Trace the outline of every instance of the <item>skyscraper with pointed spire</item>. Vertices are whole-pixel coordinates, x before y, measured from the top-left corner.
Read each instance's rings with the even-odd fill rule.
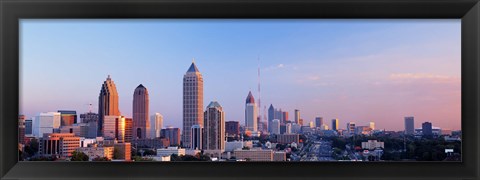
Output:
[[[245,129],[252,132],[257,132],[257,110],[255,100],[251,92],[252,91],[250,91],[246,99],[245,112]]]
[[[97,136],[103,136],[103,129],[104,117],[107,116],[120,116],[119,105],[119,99],[117,90],[114,82],[111,78],[109,74],[106,80],[102,85],[99,96],[99,105],[98,112],[99,116],[98,121]]]
[[[133,96],[133,131],[134,139],[145,139],[150,137],[150,129],[149,108],[149,96],[147,88],[140,84],[135,90]]]
[[[193,125],[201,125],[203,128],[203,78],[201,74],[196,66],[193,60],[192,63],[188,70],[184,76],[183,81],[183,122],[182,143],[183,147],[190,148],[191,144],[191,129]]]

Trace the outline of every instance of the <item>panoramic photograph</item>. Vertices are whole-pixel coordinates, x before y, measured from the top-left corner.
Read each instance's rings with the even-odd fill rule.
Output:
[[[155,19],[119,20],[22,19],[20,23],[20,82],[18,128],[18,156],[20,161],[100,161],[123,162],[150,161],[273,162],[331,162],[335,161],[354,162],[387,161],[391,162],[462,161],[461,96],[461,19],[371,20],[362,19],[348,20],[318,19],[312,20],[248,19]]]

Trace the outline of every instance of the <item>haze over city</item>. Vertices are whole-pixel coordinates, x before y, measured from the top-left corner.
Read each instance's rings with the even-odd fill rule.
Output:
[[[271,104],[289,112],[293,120],[293,109],[299,109],[305,122],[313,121],[319,115],[327,121],[337,117],[340,121],[340,128],[345,128],[346,123],[352,121],[362,126],[373,120],[378,129],[403,130],[405,116],[415,116],[415,127],[420,127],[422,122],[429,121],[435,126],[455,130],[460,129],[461,91],[460,20],[235,20],[21,20],[21,74],[20,113],[30,117],[42,112],[62,110],[76,110],[79,114],[90,110],[88,104],[93,103],[92,111],[97,113],[99,92],[103,82],[109,74],[118,89],[120,112],[127,117],[132,117],[132,98],[134,90],[141,83],[148,89],[150,97],[150,113],[160,112],[164,117],[164,125],[182,127],[182,79],[193,58],[204,79],[204,107],[211,101],[217,101],[222,105],[227,121],[238,121],[244,125],[245,99],[251,90],[257,100],[257,67],[261,72],[261,94],[262,108]]]

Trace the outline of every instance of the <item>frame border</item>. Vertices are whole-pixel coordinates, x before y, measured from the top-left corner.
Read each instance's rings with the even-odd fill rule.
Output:
[[[242,178],[257,179],[316,179],[320,177],[324,179],[453,179],[480,179],[480,132],[479,114],[480,90],[479,75],[480,63],[480,0],[296,0],[172,0],[37,0],[0,0],[0,56],[0,160],[0,179],[83,179],[87,178],[144,179],[153,178],[160,179],[223,179],[227,178],[238,179]],[[461,71],[462,87],[462,162],[367,162],[298,162],[281,163],[259,162],[232,163],[226,162],[209,163],[193,162],[158,163],[140,162],[18,162],[17,142],[16,138],[18,133],[17,126],[19,99],[19,19],[32,18],[86,19],[103,18],[107,19],[164,18],[261,18],[271,19],[326,18],[336,19],[353,18],[376,19],[430,19],[434,18],[449,19],[461,19],[462,63]]]

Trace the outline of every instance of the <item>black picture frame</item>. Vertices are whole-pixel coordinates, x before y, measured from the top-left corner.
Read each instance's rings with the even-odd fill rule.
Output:
[[[479,103],[480,97],[479,85],[480,53],[480,5],[478,0],[139,0],[17,0],[0,0],[1,33],[0,88],[0,179],[83,179],[87,178],[138,179],[228,179],[349,179],[480,179],[480,143]],[[431,19],[436,18],[461,19],[462,63],[461,69],[462,93],[462,162],[320,162],[288,162],[284,163],[254,162],[237,163],[221,162],[212,163],[190,162],[161,163],[137,162],[18,162],[17,136],[18,132],[19,82],[19,20],[23,18],[41,19],[46,18],[74,19],[111,18],[290,18],[348,18],[387,19]]]

